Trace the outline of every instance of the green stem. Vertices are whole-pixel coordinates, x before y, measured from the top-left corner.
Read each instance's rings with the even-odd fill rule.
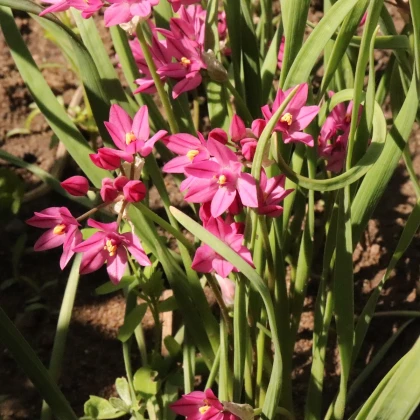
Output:
[[[65,291],[58,320],[50,362],[49,371],[52,378],[57,383],[60,375],[70,323],[79,279],[79,270],[81,259],[81,254],[77,254],[74,260]],[[52,418],[52,412],[46,401],[43,401],[41,415],[41,420],[48,420]]]
[[[165,110],[166,114],[169,124],[171,132],[174,134],[179,132],[179,128],[174,114],[167,94],[161,81],[159,76],[156,71],[156,67],[151,54],[149,46],[146,41],[143,30],[142,25],[138,23],[136,31],[146,62],[153,79],[160,99]]]
[[[276,278],[275,274],[273,256],[272,251],[270,245],[269,237],[265,217],[261,215],[259,217],[259,222],[263,245],[265,253],[268,270],[268,286],[271,293],[275,292],[274,291],[275,282]]]
[[[246,120],[245,122],[249,124],[253,121],[253,118],[245,102],[231,82],[228,80],[224,82],[226,86],[235,99],[235,101],[238,111]]]
[[[219,348],[216,353],[214,361],[210,371],[210,373],[205,386],[205,390],[211,388],[216,379],[219,369],[220,361],[221,349],[219,345]]]

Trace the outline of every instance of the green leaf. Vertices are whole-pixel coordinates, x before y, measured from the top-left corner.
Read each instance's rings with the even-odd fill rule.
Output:
[[[377,419],[386,420],[409,420],[411,415],[420,403],[420,365],[418,362],[420,355],[420,341],[417,341],[413,348],[406,354],[397,368],[391,377],[386,377],[373,393],[357,415],[356,420],[373,420]],[[386,382],[384,387],[382,382]]]
[[[170,312],[175,310],[179,308],[178,307],[176,300],[174,296],[171,296],[169,297],[163,301],[160,301],[158,304],[158,311],[161,313],[166,312]]]
[[[182,353],[182,348],[180,344],[176,341],[174,337],[167,335],[164,339],[164,343],[171,357],[175,358],[179,357]]]
[[[113,293],[126,287],[133,283],[133,282],[137,280],[137,276],[133,275],[128,275],[130,276],[123,276],[118,284],[115,284],[109,281],[100,286],[95,289],[95,294],[98,295],[104,295],[108,294]]]
[[[142,398],[148,399],[156,395],[158,391],[159,384],[154,380],[158,374],[158,372],[146,367],[141,367],[143,368],[138,369],[134,375],[133,380],[133,384],[135,391],[139,393]]]
[[[58,419],[77,420],[78,418],[73,411],[67,400],[53,380],[47,370],[39,359],[34,351],[17,329],[8,317],[4,311],[0,308],[0,341],[10,352],[23,370],[32,382],[37,390],[50,406],[53,413]]]
[[[97,420],[108,419],[113,419],[121,417],[125,415],[125,412],[122,412],[113,407],[111,403],[104,399],[100,397],[94,396],[91,395],[89,400],[84,404],[84,411],[85,415],[89,416],[93,419]]]
[[[123,378],[117,378],[115,384],[118,394],[127,406],[131,406],[132,402],[131,398],[130,393],[128,382],[126,378],[122,377]]]
[[[142,303],[134,308],[125,318],[124,323],[120,328],[117,337],[121,342],[125,343],[133,334],[136,327],[139,326],[147,310],[147,303]]]
[[[325,46],[339,26],[357,2],[357,0],[338,0],[328,11],[310,35],[300,50],[287,75],[284,85],[284,89],[288,88],[307,81],[316,62]],[[286,25],[284,22],[286,35],[287,37]],[[285,45],[287,50],[287,40]]]
[[[114,397],[110,397],[112,398],[109,398],[109,403],[117,410],[125,413],[128,414],[130,413],[130,406],[127,406],[127,405],[122,399]]]

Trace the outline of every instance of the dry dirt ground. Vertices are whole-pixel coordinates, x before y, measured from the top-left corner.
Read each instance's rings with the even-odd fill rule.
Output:
[[[91,394],[109,397],[114,393],[114,378],[125,375],[120,344],[115,338],[124,316],[124,300],[119,294],[102,297],[94,296],[94,289],[105,281],[104,272],[81,277],[68,340],[69,346],[65,356],[60,387],[80,416],[83,411],[83,404]],[[61,272],[58,267],[59,250],[35,254],[29,249],[40,233],[22,223],[35,211],[49,206],[68,205],[61,197],[51,193],[23,206],[18,217],[6,224],[0,222],[0,285],[12,276],[11,249],[22,234],[27,234],[27,249],[19,264],[20,274],[28,277],[39,287],[50,281],[49,286],[37,294],[25,283],[17,284],[0,292],[0,304],[19,328],[44,363],[48,363],[53,341],[57,317],[68,271]],[[388,191],[381,201],[354,255],[356,308],[360,310],[379,281],[389,261],[415,200],[415,193],[402,163],[391,180]],[[42,117],[38,115],[32,125],[31,134],[6,138],[6,133],[13,128],[22,127],[30,111],[31,98],[23,83],[0,33],[0,147],[49,171],[55,160],[55,149],[50,149],[51,133]],[[37,419],[40,408],[40,399],[32,384],[17,366],[8,351],[0,344],[0,419]],[[62,96],[67,105],[76,90],[76,80],[56,47],[44,37],[42,29],[23,15],[18,15],[17,20],[24,37],[38,64],[59,63],[58,67],[46,67],[43,72],[55,94]],[[378,306],[378,310],[406,309],[419,310],[418,286],[419,274],[419,237],[416,237],[385,287]],[[294,358],[294,386],[297,405],[303,406],[310,369],[313,320],[313,305],[318,283],[315,277],[310,283]],[[404,332],[382,362],[356,396],[353,405],[356,409],[366,398],[386,372],[410,347],[419,335],[420,323],[413,322]],[[359,373],[404,320],[392,317],[374,319],[353,373]],[[333,333],[328,352],[325,388],[326,400],[331,399],[337,388],[339,371]],[[411,149],[417,174],[420,174],[420,131],[416,128],[411,140]],[[25,170],[14,169],[24,179],[28,191],[38,184],[37,179]],[[30,300],[36,295],[49,310],[27,311]],[[69,162],[67,173],[72,174],[75,169]],[[323,257],[320,249],[314,260]]]

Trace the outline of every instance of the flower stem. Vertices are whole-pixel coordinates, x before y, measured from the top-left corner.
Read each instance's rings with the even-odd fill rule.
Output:
[[[167,94],[161,81],[159,76],[156,71],[156,67],[151,54],[149,46],[146,41],[141,23],[137,27],[136,32],[148,67],[153,79],[160,99],[165,110],[166,114],[169,124],[171,132],[174,134],[179,132],[179,128],[176,120]]]
[[[238,110],[246,120],[246,123],[250,124],[253,120],[253,118],[244,101],[237,90],[229,80],[228,79],[225,83],[225,84],[228,89],[233,96]]]
[[[225,304],[217,282],[212,274],[205,274],[207,281],[211,288],[214,293],[217,302],[220,308],[222,316],[226,325],[228,334],[231,334],[232,330],[232,328],[231,321],[229,316],[229,312]]]

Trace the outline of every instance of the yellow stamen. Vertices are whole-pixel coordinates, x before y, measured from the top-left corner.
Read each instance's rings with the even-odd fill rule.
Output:
[[[218,184],[222,186],[226,184],[227,182],[227,177],[224,175],[220,175],[218,179]]]
[[[56,235],[60,235],[64,234],[66,229],[66,225],[64,224],[59,224],[54,227],[53,232]]]
[[[191,60],[187,59],[189,58],[183,57],[182,57],[180,61],[182,65],[186,67],[191,64]]]
[[[280,121],[282,122],[286,122],[289,126],[292,124],[293,120],[293,118],[291,114],[290,113],[286,113],[281,117]]]
[[[200,415],[201,414],[203,414],[207,412],[210,408],[210,406],[208,405],[206,405],[199,408]]]
[[[130,133],[126,133],[125,137],[125,141],[127,145],[128,145],[136,140],[136,137],[133,132],[128,132]]]
[[[106,242],[106,246],[105,244],[104,249],[105,251],[106,249],[111,257],[115,255],[117,249],[117,245],[114,244],[112,240],[108,239]]]
[[[186,155],[189,159],[191,162],[194,158],[194,157],[198,155],[199,153],[199,151],[197,150],[189,150],[187,154]]]

